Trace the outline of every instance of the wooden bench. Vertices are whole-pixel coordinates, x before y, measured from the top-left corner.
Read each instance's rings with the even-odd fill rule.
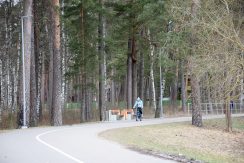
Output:
[[[114,109],[112,110],[108,110],[108,121],[114,121],[118,120],[118,118],[120,114],[120,110],[118,109]]]
[[[119,120],[123,119],[121,120],[131,120],[134,114],[134,113],[133,109],[122,109],[124,110],[116,109],[111,109],[113,110],[109,110],[109,121]]]

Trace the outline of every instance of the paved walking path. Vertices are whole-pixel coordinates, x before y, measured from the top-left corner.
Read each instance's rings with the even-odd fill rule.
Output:
[[[32,128],[20,130],[14,130],[3,133],[0,134],[0,163],[76,163],[147,163],[172,163],[175,161],[164,160],[132,151],[116,143],[98,137],[98,133],[109,129],[127,127],[166,123],[190,121],[192,117],[181,117],[179,118],[168,118],[144,120],[140,122],[132,121],[103,122],[99,123],[83,124],[79,125],[56,127],[52,127]],[[215,116],[207,118],[215,118]],[[217,117],[223,117],[222,115]]]

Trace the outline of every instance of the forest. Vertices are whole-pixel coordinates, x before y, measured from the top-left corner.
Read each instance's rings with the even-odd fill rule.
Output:
[[[0,0],[0,128],[14,128],[22,126],[32,127],[45,124],[59,126],[64,124],[106,120],[106,111],[116,108],[123,109],[131,109],[138,96],[144,101],[145,106],[155,118],[162,117],[168,114],[186,113],[189,106],[191,107],[192,125],[202,127],[202,113],[203,105],[209,114],[214,113],[217,104],[222,104],[228,120],[228,127],[231,131],[231,112],[228,106],[234,103],[241,112],[244,108],[244,0],[238,0],[102,0]]]

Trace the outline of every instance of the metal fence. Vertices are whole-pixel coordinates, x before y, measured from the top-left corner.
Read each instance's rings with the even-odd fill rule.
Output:
[[[218,115],[225,114],[225,110],[224,105],[226,104],[222,103],[201,103],[201,108],[203,116],[204,115],[210,115],[208,114],[214,115]],[[230,103],[228,108],[230,109],[232,114],[235,114],[244,113],[244,105],[239,103]],[[192,114],[192,104],[190,103],[188,103],[187,112],[188,110],[188,115]]]

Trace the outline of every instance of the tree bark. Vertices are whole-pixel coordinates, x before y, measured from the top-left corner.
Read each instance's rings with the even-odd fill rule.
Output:
[[[62,92],[61,79],[61,57],[60,50],[61,46],[60,41],[60,20],[59,9],[60,3],[59,5],[59,0],[52,0],[52,19],[53,25],[52,23],[53,31],[53,87],[52,98],[53,96],[52,107],[52,112],[51,119],[52,123],[51,124],[55,126],[59,126],[62,125],[62,109],[61,102],[62,104],[61,97]]]
[[[2,90],[2,71],[1,66],[0,67],[0,128],[2,124],[2,113],[3,109],[2,102],[2,92],[1,94]],[[2,61],[0,58],[0,65],[1,65],[2,65]]]
[[[25,96],[25,101],[22,102],[25,103],[25,114],[24,112],[26,119],[26,125],[29,126],[30,108],[30,74],[32,50],[32,43],[31,38],[33,33],[32,32],[32,9],[33,1],[31,0],[25,0],[24,3],[24,10],[23,25],[24,27],[23,31],[24,35],[21,37],[24,37],[24,56],[25,66],[24,68],[25,72],[24,76],[25,78],[24,82],[25,81],[24,85],[25,85],[24,95],[22,96]]]
[[[23,68],[23,64],[19,64],[18,73],[19,78],[16,80],[18,80],[17,93],[17,108],[18,106],[17,115],[17,125],[19,129],[22,125],[23,127],[23,73],[22,75],[23,71],[22,72]]]
[[[243,76],[243,78],[241,79],[241,88],[240,88],[240,100],[239,100],[240,101],[240,108],[244,109],[244,72],[242,72],[243,74],[242,76]],[[243,70],[244,71],[244,70]]]
[[[133,101],[134,101],[136,100],[138,95],[137,92],[137,79],[138,81],[137,76],[137,65],[136,61],[137,62],[136,60],[132,60],[132,104],[133,106]],[[135,44],[134,47],[135,49]]]
[[[9,7],[7,6],[5,10],[5,40],[4,45],[5,43],[4,48],[4,56],[5,56],[3,60],[4,60],[3,64],[2,65],[3,85],[3,89],[2,93],[3,97],[2,96],[3,102],[3,109],[6,110],[8,106],[8,69],[9,53],[9,46],[8,42],[9,38],[9,11],[8,13]],[[7,3],[9,3],[8,1]]]
[[[111,103],[114,108],[116,104],[115,103],[116,99],[118,99],[118,94],[116,88],[116,84],[114,79],[112,79],[111,84]],[[112,78],[115,74],[115,70],[113,66],[111,72]]]
[[[207,87],[207,94],[208,102],[206,102],[210,105],[209,106],[210,113],[213,113],[212,99],[211,94],[211,85],[210,87],[211,83],[209,81],[209,76],[207,73],[207,78],[206,76],[207,80],[206,78],[208,86]]]
[[[38,1],[36,0],[34,0],[33,5],[34,24],[34,52],[31,58],[31,75],[30,80],[31,78],[30,89],[30,126],[32,126],[33,127],[38,125],[38,116],[39,108],[40,100],[38,92],[40,92],[38,84],[40,85],[38,81],[40,80],[39,75],[41,73],[39,70],[39,40],[38,17],[37,5]]]
[[[148,34],[150,42],[150,56],[149,54],[150,58],[150,79],[151,83],[152,99],[152,105],[154,106],[152,106],[155,111],[156,111],[156,91],[155,87],[154,74],[154,61],[155,55],[154,57],[155,53],[154,55],[155,51],[155,47],[152,43],[151,41],[151,37],[150,30],[148,30]]]
[[[176,111],[178,111],[177,101],[178,87],[178,65],[179,63],[177,59],[176,62],[176,66],[174,67],[174,71],[173,69],[175,75],[171,84],[170,98],[171,102],[171,107],[174,113],[176,113]]]
[[[48,36],[49,60],[48,64],[47,77],[46,79],[48,80],[47,85],[47,106],[49,113],[50,122],[52,123],[52,112],[53,94],[53,55],[54,57],[53,52],[54,54],[53,47],[54,46],[53,43],[54,43],[53,39],[53,29],[52,24],[50,20],[47,20],[46,27],[46,31]],[[47,16],[52,18],[52,2],[50,1],[45,1],[45,6],[49,9],[47,13]]]
[[[38,120],[37,109],[36,100],[37,94],[36,83],[37,85],[36,80],[35,63],[35,55],[32,55],[31,60],[30,80],[30,121],[29,125],[32,127],[38,126],[37,125]]]
[[[144,70],[145,68],[144,63],[145,65],[144,61],[145,63],[144,58],[143,47],[141,44],[140,49],[141,49],[139,53],[139,58],[138,69],[139,67],[138,72],[138,77],[139,75],[138,84],[138,94],[141,99],[144,100],[144,95],[145,91],[143,90],[145,90],[144,86],[145,88],[144,84],[145,86],[144,81],[145,83],[144,78]],[[141,32],[141,37],[143,38],[145,35],[145,29],[142,29]]]
[[[150,87],[150,77],[146,77],[148,78],[145,78],[145,86],[144,90],[145,88],[144,95],[144,103],[147,105],[149,105],[149,101],[147,101],[151,98],[149,96],[150,92],[150,89],[149,91]]]
[[[199,127],[202,127],[203,126],[202,121],[201,106],[200,99],[200,95],[199,82],[196,75],[193,72],[191,75],[191,88],[192,94],[191,92],[192,102],[192,125]],[[190,70],[192,73],[192,66],[189,67],[191,67]]]
[[[158,105],[157,109],[155,113],[155,118],[159,118],[163,116],[163,100],[165,85],[164,75],[163,71],[164,72],[162,68],[161,55],[162,57],[162,51],[160,48],[159,56],[160,62],[159,60],[160,67],[159,74],[160,72],[159,85],[160,83],[159,88],[159,96]]]
[[[138,83],[139,81],[138,88],[138,92],[139,96],[143,101],[144,97],[144,56],[142,52],[140,52],[140,56],[139,67],[139,79]]]
[[[127,65],[127,101],[126,99],[127,103],[127,108],[129,108],[127,109],[132,108],[132,50],[133,46],[132,44],[132,40],[133,39],[129,38],[128,43],[128,50]]]
[[[62,89],[61,87],[62,100],[63,98],[62,102],[62,106],[66,106],[65,105],[67,97],[66,86],[67,88],[67,82],[65,78],[65,74],[67,69],[66,61],[68,57],[67,56],[67,45],[66,34],[65,30],[64,21],[62,21],[61,30],[62,31],[61,34],[61,53],[60,51],[61,55],[61,77],[62,75],[61,84]],[[64,4],[64,0],[61,0],[61,17],[64,17],[64,10],[65,6]]]
[[[81,50],[82,64],[80,70],[81,75],[80,79],[81,87],[81,110],[80,121],[81,123],[86,121],[86,116],[85,114],[87,98],[86,95],[87,88],[86,87],[87,74],[85,73],[86,69],[85,52],[85,12],[83,7],[83,3],[82,3],[80,8],[81,26],[81,44],[82,52]]]
[[[181,94],[182,106],[182,110],[185,114],[186,110],[186,90],[185,85],[186,87],[185,83],[185,79],[184,76],[186,76],[189,74],[185,74],[185,63],[183,59],[182,58],[180,62],[181,66]]]
[[[201,100],[200,94],[200,90],[199,81],[195,73],[194,74],[193,61],[193,57],[194,56],[191,56],[188,63],[189,63],[189,68],[191,75],[191,88],[192,92],[191,96],[192,100],[192,125],[194,125],[198,127],[202,127],[203,126],[202,121],[201,107],[201,103],[200,98]],[[192,16],[193,18],[197,16],[197,13],[200,6],[200,0],[192,0],[192,4],[191,9]],[[192,43],[191,43],[193,48],[194,47],[193,42],[194,38],[196,37],[194,31],[194,25],[192,28],[192,38],[191,36]],[[193,51],[192,50],[192,55],[193,55]]]
[[[136,40],[135,36],[136,34],[135,19],[135,15],[132,13],[130,13],[129,21],[130,21],[129,33],[128,42],[128,47],[127,66],[127,109],[132,108],[133,103],[136,99],[137,95],[137,66],[136,68],[137,60],[136,44]],[[133,1],[134,0],[130,1],[133,2]]]
[[[48,74],[46,70],[45,71],[44,56],[42,56],[42,68],[41,79],[40,98],[40,104],[39,117],[39,121],[42,122],[43,118],[43,112],[44,108],[47,109],[43,106],[45,106],[46,98],[45,98],[48,91],[47,90],[47,74]]]
[[[230,104],[230,97],[226,98],[224,106],[225,114],[226,112],[225,116],[226,114],[226,123],[227,129],[226,127],[227,132],[232,132],[232,125],[231,110],[231,105],[233,104]]]
[[[100,117],[100,121],[104,121],[105,119],[105,72],[104,67],[105,69],[104,61],[105,57],[104,53],[104,49],[103,32],[104,34],[103,17],[101,11],[99,14],[98,37],[98,41],[99,40],[98,44],[98,48],[99,66],[99,107]],[[99,0],[99,4],[102,9],[103,4],[102,0]]]

